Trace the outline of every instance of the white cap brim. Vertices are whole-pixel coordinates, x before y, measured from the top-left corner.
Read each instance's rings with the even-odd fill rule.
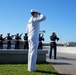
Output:
[[[31,9],[31,13],[34,12],[39,12],[37,10]]]

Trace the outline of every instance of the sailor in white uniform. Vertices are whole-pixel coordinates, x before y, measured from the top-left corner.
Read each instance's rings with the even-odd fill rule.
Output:
[[[42,14],[40,13],[36,10],[31,10],[31,14],[32,16],[28,22],[26,32],[28,35],[29,51],[28,52],[28,71],[36,71],[36,65],[37,53],[38,45],[39,35],[40,27],[39,23],[45,20],[47,18]]]

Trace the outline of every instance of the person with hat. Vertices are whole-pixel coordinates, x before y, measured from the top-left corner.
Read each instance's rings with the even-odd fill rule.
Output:
[[[28,38],[27,33],[25,33],[24,38],[24,49],[28,49]]]
[[[4,39],[2,34],[0,34],[0,49],[3,49],[3,43]]]
[[[19,49],[21,37],[21,34],[20,37],[18,32],[15,37],[15,49]]]
[[[7,49],[11,49],[11,41],[13,37],[9,34],[11,33],[7,33],[7,38],[6,36],[7,40]]]
[[[58,42],[59,39],[56,35],[56,33],[54,31],[50,37],[51,42],[50,45],[50,52],[49,57],[51,60],[52,54],[52,49],[54,49],[54,59],[56,59],[56,50],[57,52],[56,45],[56,39]]]
[[[36,67],[37,53],[38,45],[39,35],[40,27],[39,23],[45,20],[47,18],[42,14],[40,13],[36,10],[31,10],[31,14],[32,16],[28,22],[27,27],[26,33],[28,34],[28,41],[29,45],[28,58],[28,71],[36,71]]]

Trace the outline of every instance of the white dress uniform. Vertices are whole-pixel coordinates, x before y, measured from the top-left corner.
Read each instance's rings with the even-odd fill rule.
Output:
[[[41,13],[39,18],[35,18],[32,16],[28,22],[27,27],[27,32],[26,32],[28,35],[28,37],[29,48],[28,55],[28,71],[36,71],[36,66],[37,52],[38,46],[39,34],[40,28],[39,23],[47,18],[42,14]],[[35,10],[30,11],[33,12],[37,10]]]

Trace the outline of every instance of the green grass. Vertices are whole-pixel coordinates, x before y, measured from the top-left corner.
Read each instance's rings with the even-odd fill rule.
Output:
[[[27,69],[27,64],[0,64],[0,75],[58,75],[58,74],[50,64],[38,64],[36,65],[37,69],[37,72],[28,72]]]

